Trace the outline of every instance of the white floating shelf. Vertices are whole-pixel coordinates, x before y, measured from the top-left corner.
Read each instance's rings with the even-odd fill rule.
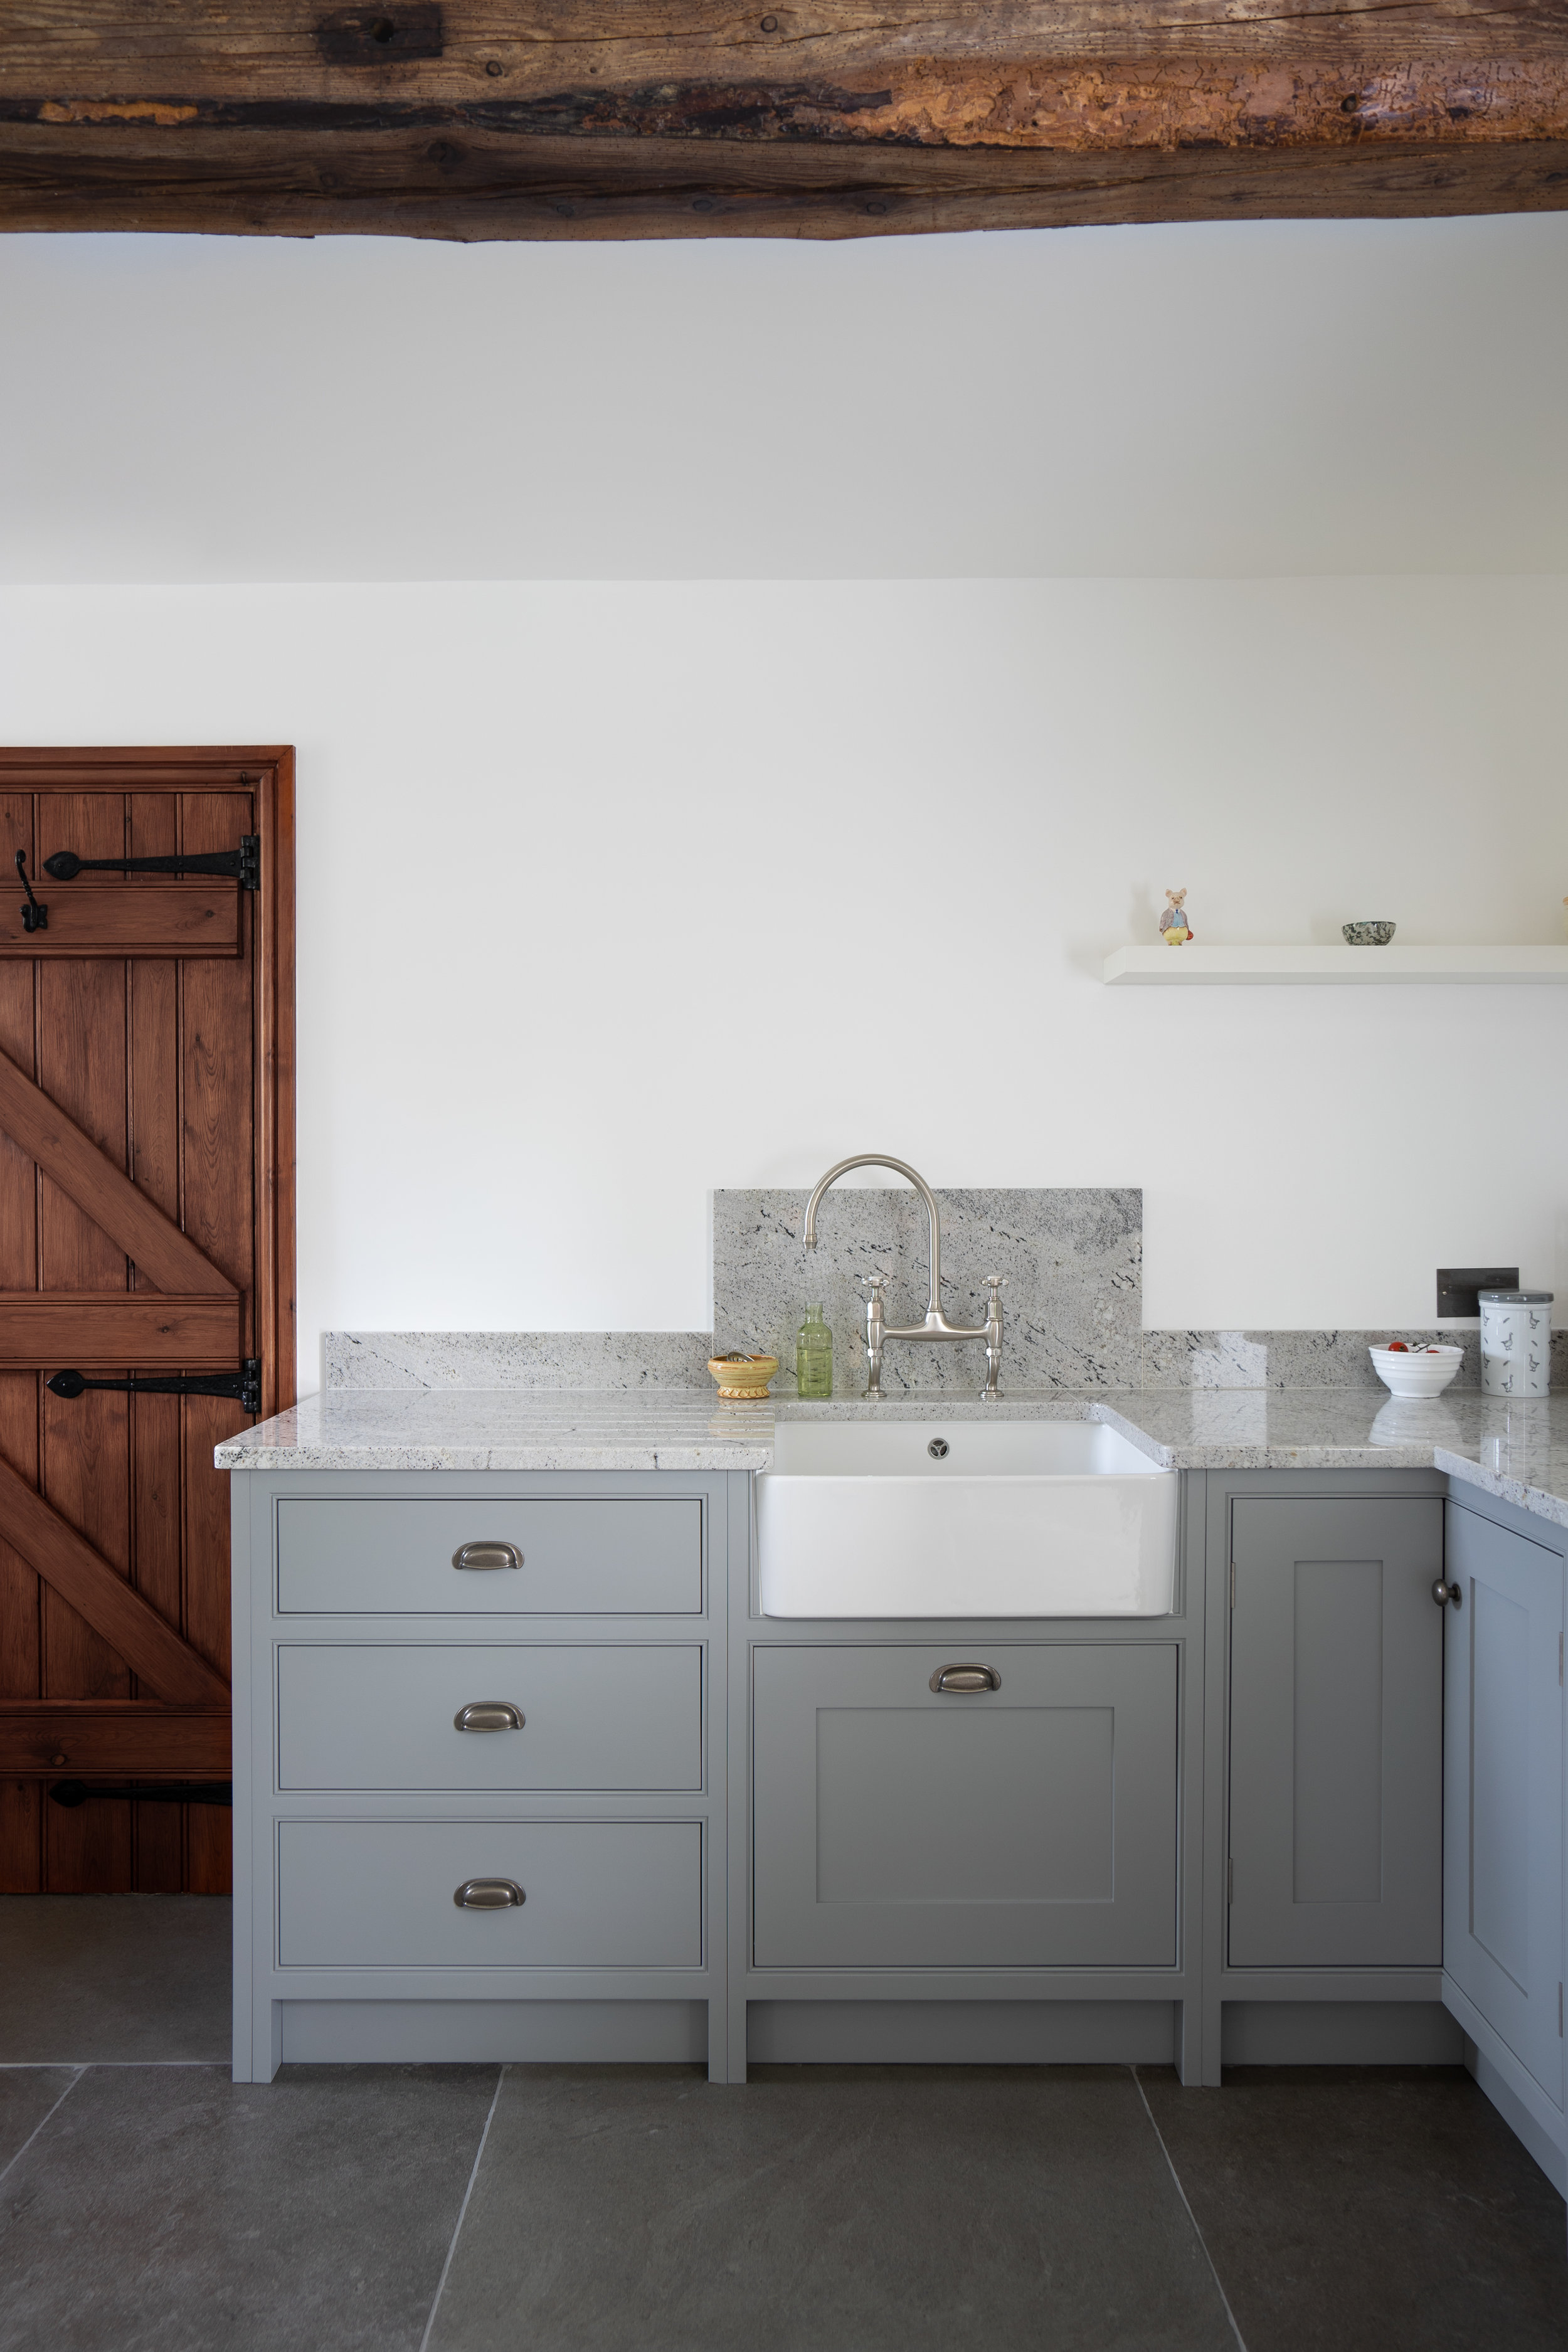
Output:
[[[1278,984],[1568,984],[1568,946],[1213,946],[1193,943],[1180,947],[1131,946],[1115,950],[1104,961],[1104,982],[1116,986],[1197,986]]]

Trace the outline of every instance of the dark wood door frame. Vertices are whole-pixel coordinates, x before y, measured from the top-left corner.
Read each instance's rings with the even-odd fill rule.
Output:
[[[0,1292],[0,1370],[72,1360],[231,1369],[238,1357],[260,1358],[262,1416],[283,1410],[296,1399],[294,947],[294,767],[288,746],[0,750],[0,793],[195,792],[222,777],[247,784],[261,844],[260,888],[248,895],[252,984],[254,1279],[246,1296],[11,1056],[0,1051],[0,1129],[159,1286],[114,1296],[64,1291]],[[227,1773],[227,1685],[223,1674],[23,1476],[0,1462],[0,1533],[18,1556],[80,1616],[137,1677],[135,1700],[0,1696],[0,1777],[175,1780],[219,1779]],[[122,899],[129,954],[182,955],[185,942],[163,919],[176,892],[143,888]],[[0,920],[0,960],[34,955],[36,941]],[[45,952],[70,954],[68,910],[84,900],[58,891],[67,920],[55,926]],[[235,908],[213,892],[233,943],[225,949],[209,927],[208,949],[241,952]]]

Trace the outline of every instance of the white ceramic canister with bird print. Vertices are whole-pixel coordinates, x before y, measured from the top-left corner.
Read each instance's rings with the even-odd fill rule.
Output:
[[[1549,1392],[1552,1293],[1545,1290],[1480,1290],[1482,1389],[1487,1393],[1517,1398],[1544,1396]]]

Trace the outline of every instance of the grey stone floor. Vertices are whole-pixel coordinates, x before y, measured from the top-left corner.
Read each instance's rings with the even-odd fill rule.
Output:
[[[1568,2326],[1563,2204],[1461,2070],[1236,2070],[1223,2092],[1187,2091],[1162,2068],[758,2068],[744,2091],[710,2088],[697,2069],[543,2066],[285,2068],[272,2086],[234,2086],[226,2068],[227,1906],[204,1898],[0,1898],[0,2347],[16,2352],[1562,2352]]]

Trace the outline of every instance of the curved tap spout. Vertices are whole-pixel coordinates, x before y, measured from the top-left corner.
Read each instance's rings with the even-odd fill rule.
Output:
[[[816,1250],[816,1217],[818,1204],[828,1189],[842,1176],[855,1168],[875,1165],[888,1169],[903,1176],[921,1196],[928,1213],[930,1260],[927,1324],[939,1328],[943,1320],[941,1305],[941,1244],[938,1205],[931,1189],[914,1169],[899,1160],[880,1154],[862,1154],[847,1158],[828,1170],[811,1192],[805,1213],[803,1238],[806,1250]]]

